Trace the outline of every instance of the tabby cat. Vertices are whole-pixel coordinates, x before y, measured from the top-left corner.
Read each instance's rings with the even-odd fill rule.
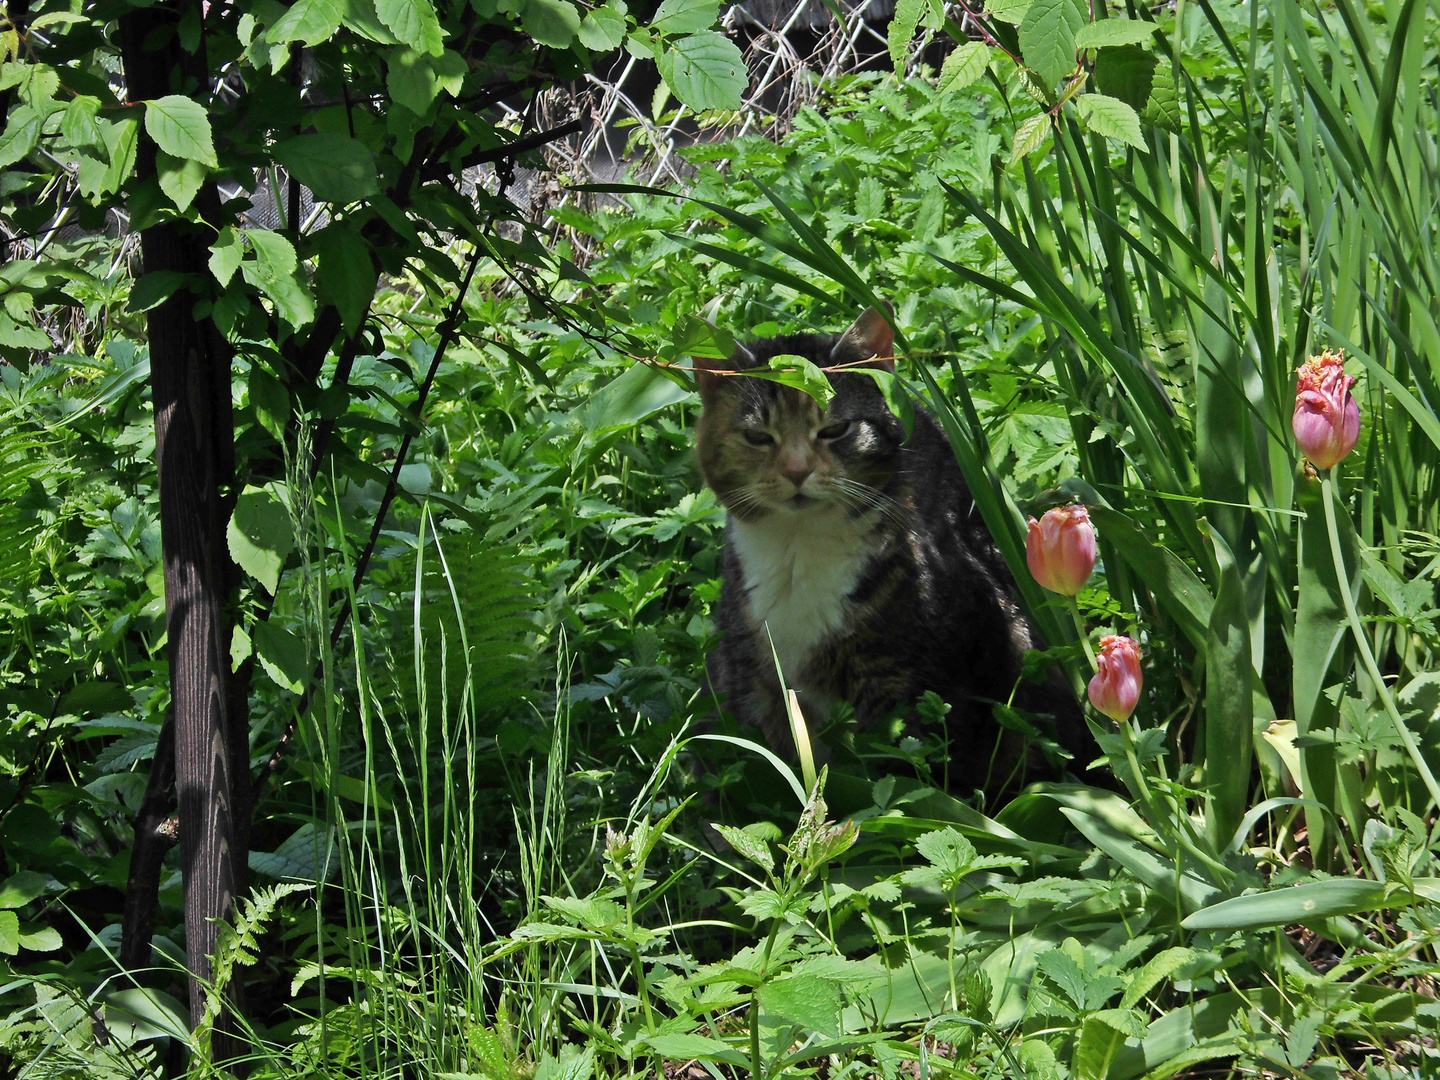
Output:
[[[1044,646],[1015,601],[1013,580],[977,510],[943,431],[931,415],[918,407],[910,438],[868,374],[829,372],[834,395],[827,409],[798,389],[756,378],[722,374],[766,365],[776,355],[798,355],[821,367],[871,365],[893,371],[893,328],[873,307],[840,336],[801,334],[751,342],[727,361],[695,361],[704,412],[698,426],[698,458],[703,477],[729,512],[718,625],[724,636],[709,660],[712,685],[738,720],[758,726],[775,749],[794,748],[770,644],[789,686],[797,690],[811,730],[824,724],[839,701],[851,703],[863,730],[897,710],[911,709],[925,690],[935,691],[954,707],[948,718],[952,785],[961,791],[998,782],[1021,761],[1021,740],[1010,738],[992,763],[997,731],[990,702],[1010,700],[1027,650]],[[1053,717],[1060,742],[1076,756],[1090,753],[1089,735],[1073,696],[1054,676],[1048,685],[1023,684],[1016,706]]]

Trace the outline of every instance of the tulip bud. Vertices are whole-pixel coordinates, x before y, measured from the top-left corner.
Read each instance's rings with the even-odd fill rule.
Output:
[[[1038,522],[1031,517],[1027,542],[1027,560],[1030,571],[1038,583],[1047,590],[1066,596],[1079,595],[1091,576],[1097,557],[1096,535],[1084,505],[1052,508]]]
[[[1340,462],[1357,444],[1361,426],[1360,410],[1349,390],[1357,380],[1343,372],[1343,354],[1328,351],[1310,358],[1299,370],[1295,409],[1292,425],[1301,452],[1318,469],[1329,469]]]
[[[1143,683],[1140,662],[1139,645],[1127,636],[1110,635],[1102,638],[1100,652],[1097,658],[1097,673],[1089,683],[1088,692],[1091,703],[1099,711],[1122,724],[1129,718],[1137,706]]]

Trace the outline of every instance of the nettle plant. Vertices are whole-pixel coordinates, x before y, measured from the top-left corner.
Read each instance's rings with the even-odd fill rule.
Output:
[[[981,5],[958,2],[959,22],[942,0],[900,0],[888,30],[889,51],[897,71],[903,73],[909,61],[909,49],[918,27],[944,31],[959,44],[947,56],[939,73],[938,88],[943,92],[959,91],[991,73],[991,62],[1002,57],[1012,66],[1014,83],[1042,109],[1018,125],[1013,134],[1011,163],[1043,148],[1062,119],[1075,119],[1083,131],[1121,141],[1143,151],[1148,147],[1142,124],[1178,127],[1179,117],[1175,75],[1179,57],[1163,55],[1154,48],[1163,29],[1158,22],[1109,13],[1105,4],[1088,4],[1081,0],[1007,0]]]

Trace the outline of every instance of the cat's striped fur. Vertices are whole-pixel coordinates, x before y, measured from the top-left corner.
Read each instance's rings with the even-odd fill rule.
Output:
[[[780,355],[799,355],[824,368],[871,363],[892,369],[893,330],[872,308],[841,336],[793,335],[749,343],[727,362],[696,362],[704,409],[697,434],[701,474],[729,511],[718,623],[724,637],[710,659],[711,682],[739,720],[757,725],[777,750],[792,746],[771,650],[772,642],[789,685],[798,690],[811,726],[824,722],[837,700],[849,701],[865,728],[932,689],[950,702],[951,777],[957,789],[983,785],[990,776],[996,733],[990,702],[1010,700],[1026,650],[1043,646],[1015,600],[1013,581],[973,502],[943,431],[931,415],[918,407],[910,439],[870,375],[830,372],[835,394],[826,411],[800,390],[764,380],[715,372],[746,370]],[[1089,736],[1074,697],[1056,678],[1046,686],[1022,685],[1016,706],[1053,716],[1060,742],[1077,755],[1089,752]],[[1012,744],[1000,754],[1001,771],[1021,758]]]

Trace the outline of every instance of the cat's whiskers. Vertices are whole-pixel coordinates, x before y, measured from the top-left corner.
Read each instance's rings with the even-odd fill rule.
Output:
[[[904,527],[907,519],[906,511],[891,497],[878,489],[847,477],[837,476],[830,479],[837,494],[846,500],[854,499],[866,506],[880,511],[882,515],[898,526]]]

